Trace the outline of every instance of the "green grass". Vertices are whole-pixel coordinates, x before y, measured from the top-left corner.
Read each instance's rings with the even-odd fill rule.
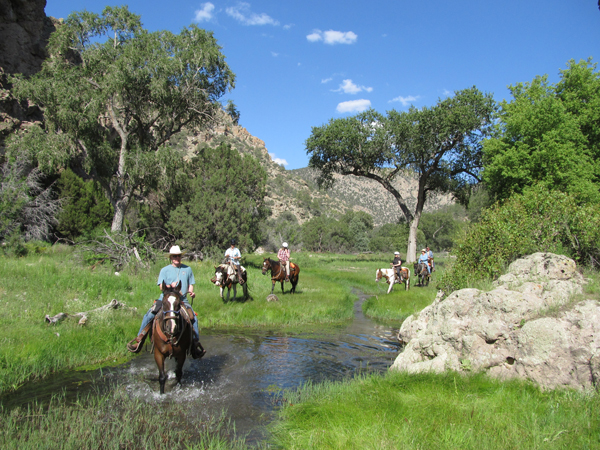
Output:
[[[53,398],[49,405],[37,405],[26,408],[16,408],[10,411],[0,410],[0,448],[8,450],[45,449],[160,449],[219,450],[223,449],[238,450],[247,448],[244,437],[236,437],[234,426],[224,413],[218,417],[205,417],[190,402],[156,403],[151,406],[140,400],[133,399],[120,388],[115,388],[111,394],[103,396],[91,395],[70,405],[60,396]]]
[[[384,376],[368,374],[346,382],[306,385],[298,390],[284,394],[279,420],[272,425],[274,445],[287,449],[474,449],[600,449],[600,396],[567,390],[543,391],[527,383],[518,381],[501,382],[482,375],[461,376],[453,373],[412,375],[406,373],[390,372]]]
[[[72,248],[56,245],[42,253],[20,258],[0,258],[0,303],[3,313],[0,317],[0,393],[16,389],[25,381],[43,377],[50,373],[67,369],[86,368],[123,361],[129,356],[124,344],[136,336],[143,315],[160,293],[156,281],[159,271],[168,261],[160,261],[143,273],[122,272],[117,276],[112,268],[99,266],[93,269],[80,263]],[[285,284],[286,293],[282,295],[279,282],[274,288],[279,302],[265,302],[271,290],[270,276],[261,274],[262,261],[267,255],[246,255],[244,264],[248,271],[248,284],[253,300],[224,303],[219,296],[219,289],[210,283],[216,263],[209,261],[188,263],[194,271],[197,296],[193,304],[201,330],[249,327],[270,330],[318,328],[349,322],[353,316],[353,305],[357,298],[356,290],[379,296],[367,301],[365,312],[372,317],[400,322],[409,314],[431,302],[436,294],[432,286],[426,289],[411,289],[407,294],[398,289],[386,297],[387,284],[375,284],[375,269],[389,266],[389,255],[346,255],[295,253],[293,259],[301,269],[296,295],[289,294],[290,284]],[[89,311],[109,303],[114,298],[132,309],[114,310],[90,314],[85,326],[78,326],[79,317],[68,318],[55,325],[49,325],[44,322],[45,315],[68,314]]]

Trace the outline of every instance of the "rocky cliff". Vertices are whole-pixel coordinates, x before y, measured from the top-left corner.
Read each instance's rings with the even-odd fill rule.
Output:
[[[26,75],[30,75],[39,71],[46,54],[45,48],[50,35],[55,28],[56,21],[46,16],[44,10],[47,0],[0,0],[0,155],[2,152],[4,139],[11,133],[33,122],[42,121],[42,114],[38,108],[18,102],[11,94],[7,75],[20,73]]]
[[[419,314],[408,318],[401,326],[399,338],[408,344],[392,365],[391,370],[405,370],[410,372],[454,370],[460,372],[483,371],[502,379],[517,377],[527,379],[549,388],[563,386],[584,389],[600,388],[600,304],[594,300],[573,301],[573,295],[581,293],[584,280],[572,259],[548,253],[537,253],[511,263],[508,273],[495,282],[496,288],[489,292],[472,289],[459,290],[444,299],[440,296]]]

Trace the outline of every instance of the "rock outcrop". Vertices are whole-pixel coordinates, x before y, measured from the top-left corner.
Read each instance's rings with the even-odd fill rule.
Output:
[[[9,134],[32,123],[39,122],[44,119],[38,107],[20,103],[11,93],[7,75],[20,73],[26,75],[31,75],[38,72],[46,55],[46,47],[49,36],[55,29],[55,20],[46,16],[44,10],[47,0],[0,0],[0,155],[2,154],[3,142]]]
[[[407,344],[404,350],[397,358],[390,369],[413,372],[454,370],[460,372],[483,371],[502,379],[517,377],[531,380],[547,388],[563,386],[581,389],[599,388],[600,379],[600,304],[594,300],[571,301],[573,295],[581,293],[584,280],[572,259],[549,253],[537,253],[511,263],[508,273],[495,282],[495,289],[487,293],[473,288],[456,291],[444,299],[441,294],[417,316],[411,316],[402,325],[398,336]]]

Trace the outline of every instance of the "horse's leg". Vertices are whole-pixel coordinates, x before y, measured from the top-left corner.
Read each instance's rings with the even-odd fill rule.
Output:
[[[392,291],[395,280],[395,278],[392,278],[389,282],[389,287],[387,293],[388,294]]]
[[[233,283],[233,290],[234,292],[233,299],[235,302],[237,295],[237,284],[235,283]]]
[[[224,289],[223,286],[220,286],[220,297],[225,301],[223,293]]]
[[[281,286],[282,294],[283,294],[285,293],[284,288],[284,282],[285,281],[281,280]]]
[[[271,293],[272,295],[274,291],[275,281],[275,280],[272,280],[272,288]]]
[[[296,278],[290,278],[291,283],[292,285],[292,289],[291,287],[290,293],[293,294],[295,293],[296,287],[298,280],[297,276]]]
[[[183,371],[182,369],[186,359],[186,352],[184,347],[182,347],[176,357],[177,364],[175,372],[178,385],[179,384],[181,384],[182,375]]]
[[[155,361],[157,365],[159,372],[160,394],[164,394],[165,383],[168,377],[165,373],[164,366],[165,361],[165,357],[163,353],[162,353],[155,344],[154,355]]]

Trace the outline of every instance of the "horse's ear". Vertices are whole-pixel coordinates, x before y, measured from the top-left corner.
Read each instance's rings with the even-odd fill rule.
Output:
[[[166,286],[165,282],[163,280],[161,286],[161,291],[165,291],[167,287]]]
[[[181,289],[182,282],[180,281],[179,281],[176,287],[176,288],[179,292]]]

